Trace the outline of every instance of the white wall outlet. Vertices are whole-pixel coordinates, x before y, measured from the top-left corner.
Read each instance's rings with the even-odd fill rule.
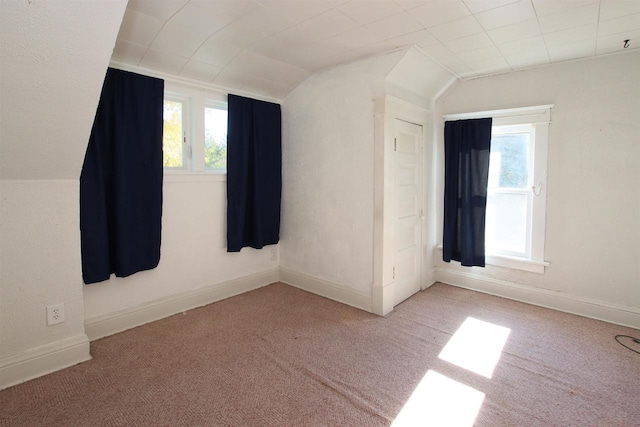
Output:
[[[49,326],[61,323],[65,321],[64,303],[47,306],[47,325]]]
[[[278,259],[278,249],[276,248],[271,248],[271,261],[277,261]]]

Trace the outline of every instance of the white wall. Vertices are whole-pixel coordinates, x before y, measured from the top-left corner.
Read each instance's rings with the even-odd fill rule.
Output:
[[[547,219],[545,258],[551,263],[544,275],[494,267],[468,269],[442,262],[440,251],[438,265],[441,271],[470,272],[478,277],[501,280],[517,285],[556,292],[571,299],[582,299],[614,306],[629,307],[632,312],[640,313],[640,194],[640,53],[629,53],[461,82],[442,96],[437,104],[439,115],[546,104],[554,104],[549,136]],[[443,168],[443,124],[441,120],[438,143],[439,165]],[[438,174],[439,201],[443,199],[443,172],[441,168]],[[438,229],[442,240],[442,209],[439,209]]]
[[[226,181],[217,181],[202,175],[187,177],[173,177],[166,174],[163,189],[163,208],[161,258],[158,267],[152,270],[137,273],[125,278],[116,278],[112,275],[111,280],[84,286],[85,315],[89,323],[93,318],[117,313],[122,310],[138,307],[165,298],[177,297],[195,290],[278,267],[278,260],[271,261],[271,249],[277,250],[277,246],[270,246],[260,250],[244,247],[240,253],[226,253]]]
[[[95,2],[6,2],[0,3],[0,322],[0,387],[24,376],[33,376],[89,357],[89,348],[84,331],[82,284],[80,268],[79,209],[78,179],[104,76],[127,1]],[[65,303],[66,322],[50,327],[46,326],[46,305]],[[49,364],[42,360],[30,366],[29,359],[62,353],[71,340],[75,349],[68,359]]]
[[[161,256],[159,266],[152,270],[137,273],[125,278],[116,278],[113,274],[109,280],[84,287],[84,299],[86,324],[143,308],[161,301],[181,298],[195,291],[211,288],[233,280],[278,268],[278,245],[272,245],[261,250],[244,248],[238,253],[226,253],[226,176],[210,174],[206,172],[191,173],[164,171]],[[194,155],[203,155],[204,139],[204,109],[206,100],[227,102],[227,94],[218,90],[173,81],[170,76],[161,76],[165,81],[165,90],[189,98],[192,109],[190,130],[193,143]],[[212,300],[204,299],[201,304],[208,303]],[[144,74],[146,70],[132,70]],[[227,296],[235,292],[231,289]],[[170,309],[165,315],[172,314]]]
[[[401,53],[393,53],[346,65],[315,74],[291,92],[283,101],[283,179],[282,224],[280,250],[282,268],[324,280],[338,287],[371,296],[373,277],[374,115],[373,98],[383,94],[385,76],[399,60]]]

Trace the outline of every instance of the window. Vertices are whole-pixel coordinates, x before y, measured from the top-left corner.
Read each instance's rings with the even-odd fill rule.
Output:
[[[205,168],[208,170],[222,171],[226,170],[227,148],[227,108],[226,104],[220,103],[209,103],[204,110],[205,120],[204,118],[205,128]]]
[[[531,252],[531,210],[533,199],[533,192],[531,188],[533,183],[532,165],[533,161],[533,144],[535,140],[535,127],[531,125],[517,125],[513,126],[492,126],[492,132],[487,200],[485,237],[485,245],[486,253],[530,258]]]
[[[226,95],[186,89],[182,91],[180,87],[173,87],[171,92],[166,91],[163,106],[163,164],[165,171],[177,179],[181,175],[208,174],[213,179],[218,180],[215,175],[219,176],[226,173],[227,140],[227,108]],[[186,175],[182,178],[189,179]]]
[[[163,107],[163,167],[171,169],[186,169],[186,164],[188,160],[188,149],[186,128],[187,116],[186,100],[169,96],[165,96]]]
[[[544,259],[545,228],[546,218],[546,177],[548,132],[552,105],[540,106],[450,115],[445,116],[445,120],[468,119],[492,116],[493,121],[488,184],[485,232],[485,241],[486,263],[506,267],[541,273],[548,264]]]

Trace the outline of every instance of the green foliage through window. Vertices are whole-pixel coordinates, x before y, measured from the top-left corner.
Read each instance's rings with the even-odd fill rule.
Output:
[[[226,169],[227,157],[227,111],[222,109],[207,107],[205,110],[205,165],[206,169]]]
[[[164,100],[163,109],[163,167],[183,167],[183,110],[183,106],[182,102],[176,101]]]

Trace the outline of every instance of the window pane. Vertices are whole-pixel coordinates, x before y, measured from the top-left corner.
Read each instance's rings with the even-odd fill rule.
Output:
[[[514,188],[523,189],[528,187],[529,159],[530,133],[513,133],[515,134],[497,135],[493,136],[491,142],[490,167],[489,178],[489,187],[498,188]]]
[[[174,101],[164,100],[163,117],[163,167],[183,167],[183,117],[183,104],[178,101]]]
[[[527,249],[526,245],[527,237],[527,224],[529,196],[525,194],[509,194],[495,193],[488,196],[487,201],[485,243],[487,253],[510,253],[514,255],[527,255]]]
[[[215,108],[205,108],[205,167],[208,169],[226,169],[227,149],[227,111]]]

